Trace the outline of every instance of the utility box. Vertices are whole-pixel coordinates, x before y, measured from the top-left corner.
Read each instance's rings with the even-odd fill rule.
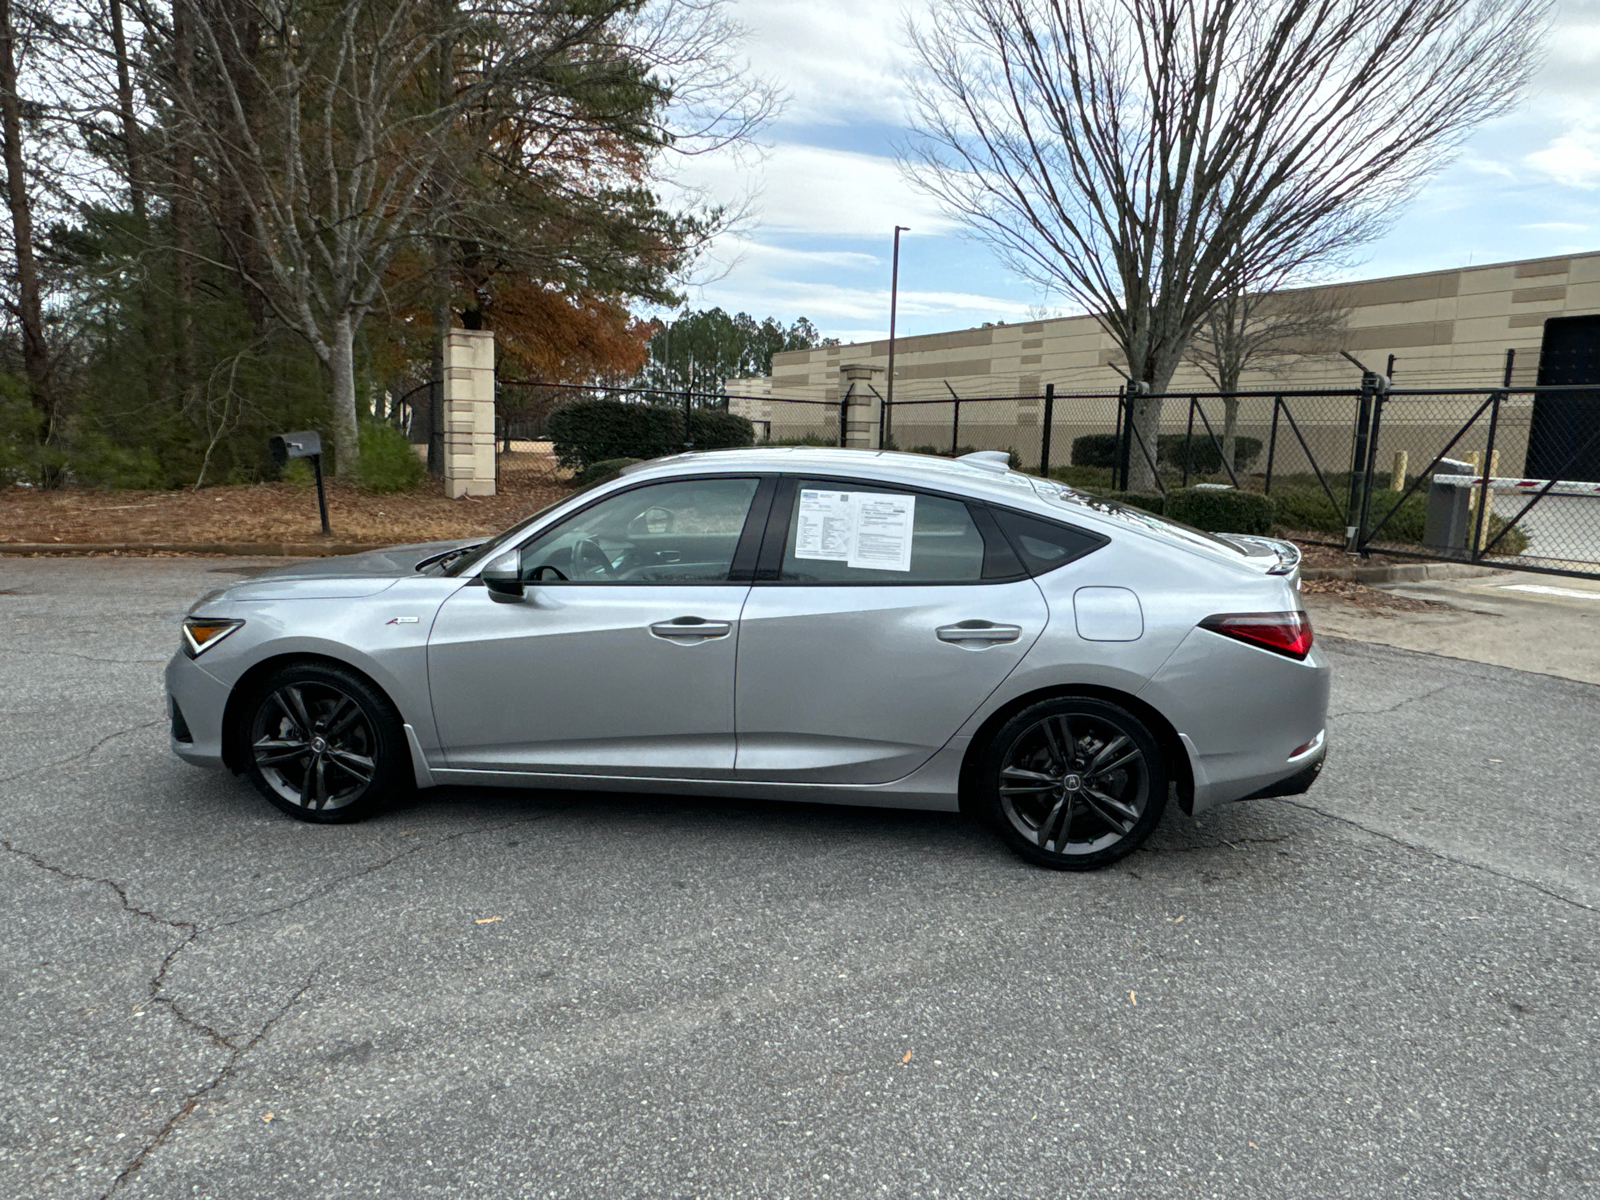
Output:
[[[1471,525],[1471,486],[1467,484],[1441,483],[1436,477],[1443,475],[1473,477],[1474,469],[1470,463],[1443,458],[1436,466],[1428,487],[1423,543],[1429,549],[1465,554],[1469,546]]]

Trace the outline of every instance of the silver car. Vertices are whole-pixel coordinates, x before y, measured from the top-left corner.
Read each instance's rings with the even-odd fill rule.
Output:
[[[1298,550],[1271,539],[1208,535],[1007,469],[1004,454],[978,453],[954,461],[904,454],[796,448],[688,454],[634,466],[486,541],[411,546],[276,569],[206,595],[192,608],[167,673],[173,750],[188,762],[242,772],[282,811],[311,822],[352,821],[403,790],[453,784],[673,792],[967,811],[988,822],[1024,858],[1054,868],[1095,868],[1129,853],[1152,832],[1170,798],[1192,814],[1235,799],[1305,792],[1323,765],[1329,677],[1298,596]]]

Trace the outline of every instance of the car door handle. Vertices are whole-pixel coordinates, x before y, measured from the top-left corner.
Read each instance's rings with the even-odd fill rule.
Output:
[[[727,637],[732,632],[732,623],[724,621],[711,621],[699,617],[686,616],[648,626],[653,636],[682,643],[695,643]]]
[[[937,637],[942,641],[959,644],[996,644],[1017,641],[1021,634],[1021,627],[1016,625],[1000,624],[982,620],[969,620],[940,627],[936,631]]]

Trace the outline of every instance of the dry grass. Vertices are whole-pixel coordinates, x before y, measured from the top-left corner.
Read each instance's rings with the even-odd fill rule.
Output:
[[[0,489],[0,543],[271,543],[316,541],[320,531],[314,487],[277,483],[158,492],[65,490],[46,492],[20,487]],[[413,492],[374,496],[340,481],[328,481],[328,501],[334,541],[354,543],[395,544],[493,533],[562,498],[569,490],[565,475],[546,453],[522,453],[501,456],[498,494],[490,498],[448,500],[439,481],[430,480]]]

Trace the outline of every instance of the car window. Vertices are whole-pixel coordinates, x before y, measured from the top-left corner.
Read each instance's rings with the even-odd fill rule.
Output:
[[[1009,510],[995,507],[991,511],[1030,573],[1039,575],[1058,568],[1098,549],[1109,541],[1098,534]]]
[[[726,582],[758,482],[755,478],[732,479],[688,479],[643,486],[610,497],[571,517],[523,548],[520,564],[525,582],[625,583],[709,583]]]
[[[908,491],[803,480],[799,481],[788,528],[780,579],[789,582],[826,583],[933,583],[978,581],[983,575],[985,543],[964,502]]]

